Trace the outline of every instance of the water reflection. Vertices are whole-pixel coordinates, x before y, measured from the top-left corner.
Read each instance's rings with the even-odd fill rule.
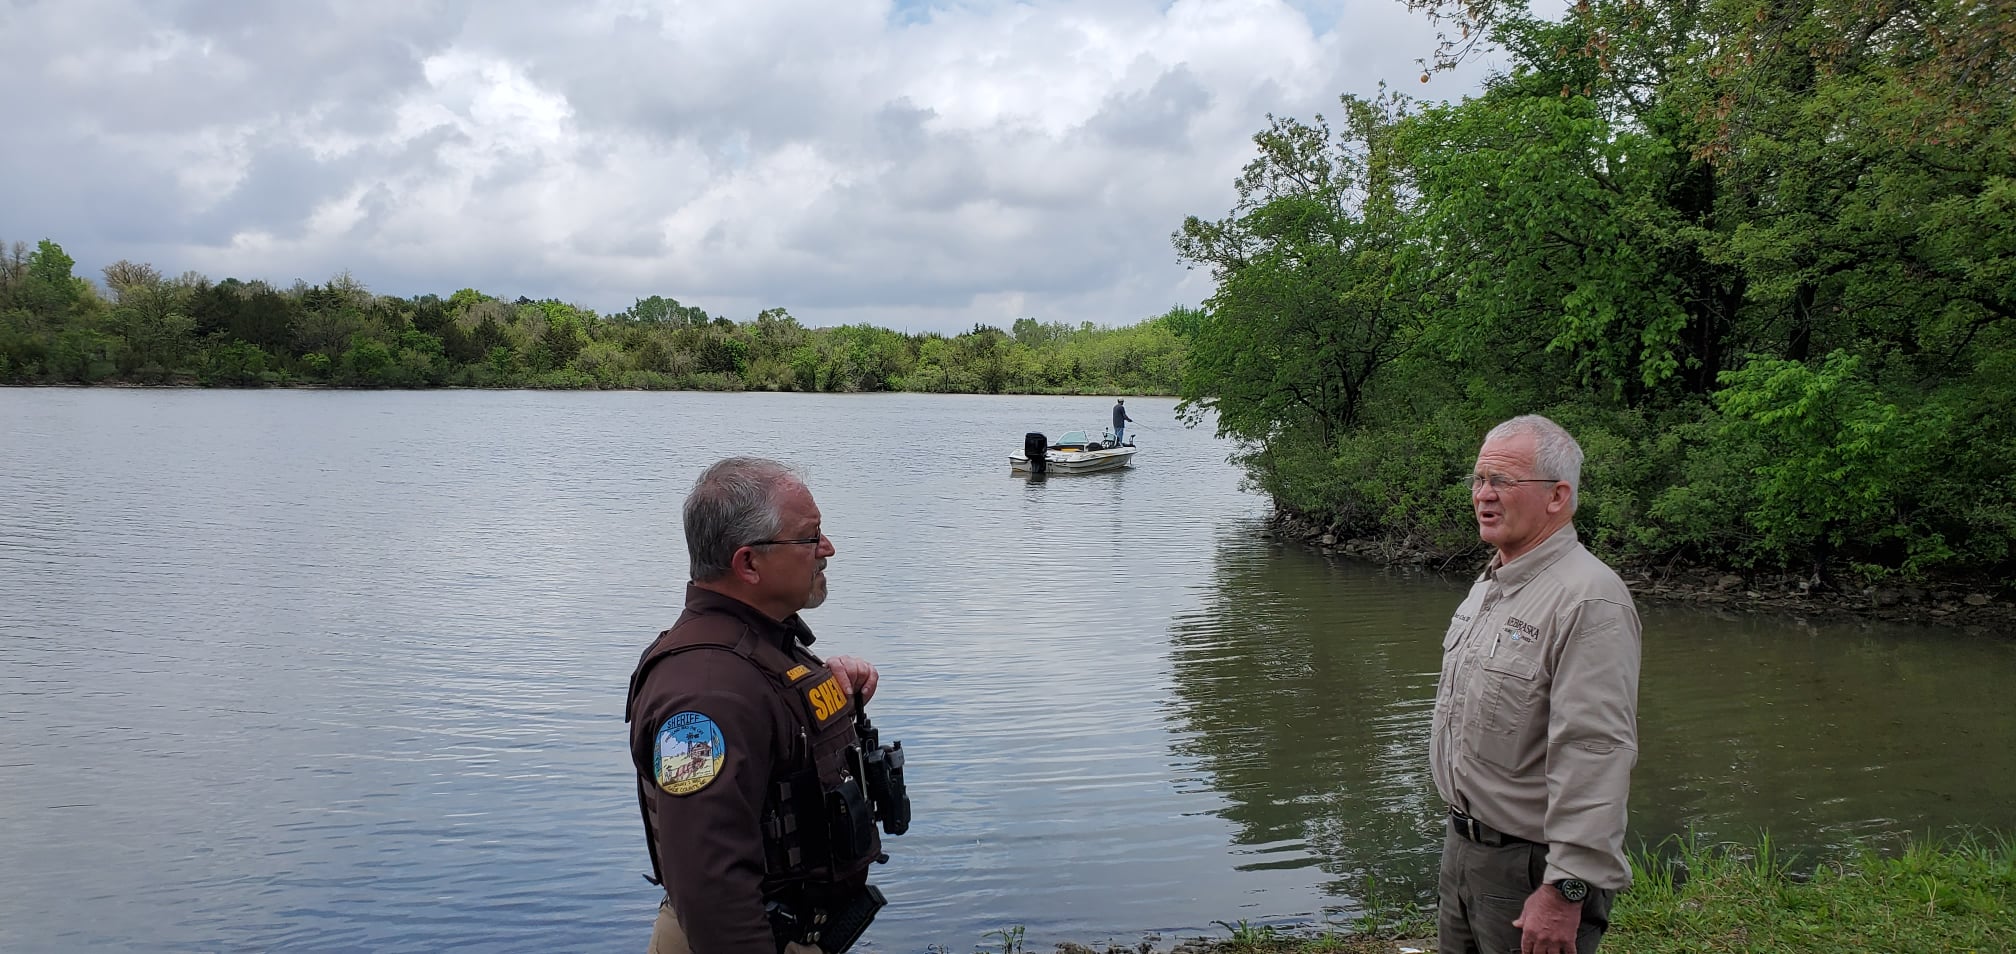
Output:
[[[1906,835],[1949,835],[1976,829],[2016,830],[2016,717],[2006,689],[2016,677],[2016,642],[1943,631],[1849,622],[1817,625],[1661,606],[1646,613],[1645,680],[1641,687],[1641,758],[1634,780],[1633,828],[1649,840],[1690,831],[1721,839],[1747,839],[1767,829],[1779,844],[1806,851],[1843,847],[1854,840],[1892,842]]]
[[[1211,773],[1211,785],[1230,801],[1221,814],[1236,824],[1247,867],[1320,867],[1327,891],[1348,909],[1363,899],[1369,877],[1387,901],[1432,897],[1439,814],[1425,758],[1440,631],[1433,609],[1422,609],[1418,593],[1444,590],[1437,582],[1395,590],[1395,573],[1328,561],[1304,551],[1231,540],[1221,547],[1206,609],[1174,623],[1171,652],[1179,678],[1171,717],[1184,728],[1176,749],[1199,758]]]
[[[1936,630],[1852,623],[1814,624],[1768,616],[1742,616],[1644,604],[1645,648],[1640,710],[1641,754],[1634,776],[1629,844],[1657,847],[1676,835],[1748,841],[1765,832],[1792,858],[1835,851],[1854,843],[1894,844],[1907,837],[2016,830],[2016,714],[2005,689],[2016,677],[2016,642]],[[1431,898],[1442,811],[1427,768],[1427,741],[1441,634],[1468,580],[1335,561],[1298,549],[1227,540],[1220,547],[1204,608],[1173,623],[1175,751],[1198,759],[1224,798],[1248,867],[1319,867],[1339,906],[1356,906],[1372,877],[1386,901]]]

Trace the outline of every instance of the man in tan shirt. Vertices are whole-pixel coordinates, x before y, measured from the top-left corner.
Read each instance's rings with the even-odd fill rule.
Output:
[[[1450,814],[1439,878],[1439,950],[1445,954],[1593,954],[1602,938],[1614,897],[1631,879],[1622,846],[1630,775],[1637,752],[1636,716],[1641,627],[1631,596],[1618,575],[1581,546],[1571,522],[1577,504],[1582,451],[1567,432],[1545,417],[1530,415],[1508,420],[1486,435],[1469,482],[1481,538],[1497,551],[1454,616],[1446,634],[1429,750],[1434,780]]]

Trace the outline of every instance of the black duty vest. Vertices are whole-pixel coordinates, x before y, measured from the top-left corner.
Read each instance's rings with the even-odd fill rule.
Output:
[[[805,651],[794,655],[745,623],[736,638],[732,627],[695,626],[665,630],[643,656],[631,680],[626,707],[626,723],[637,719],[639,696],[650,670],[674,656],[691,651],[731,651],[761,671],[796,719],[784,757],[774,766],[763,816],[766,897],[776,897],[798,887],[817,894],[823,886],[857,883],[880,855],[880,844],[863,779],[858,777],[854,701],[840,689],[831,671]],[[645,781],[652,776],[648,753],[632,750],[638,776],[640,803],[655,880],[663,877],[651,807],[653,798],[666,797]]]

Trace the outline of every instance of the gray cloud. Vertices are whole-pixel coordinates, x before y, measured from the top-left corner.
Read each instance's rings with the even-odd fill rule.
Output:
[[[1119,147],[1176,151],[1188,144],[1189,122],[1210,104],[1213,93],[1180,65],[1163,74],[1148,90],[1118,92],[1109,97],[1107,104],[1088,124],[1088,128],[1106,142]]]
[[[1397,0],[1084,0],[694,4],[667,0],[427,2],[76,0],[0,6],[0,84],[14,91],[0,166],[0,239],[57,239],[89,274],[120,257],[219,276],[319,281],[345,269],[380,293],[404,295],[477,287],[501,295],[555,296],[609,312],[658,293],[736,318],[781,305],[812,325],[857,321],[947,332],[1021,317],[1123,324],[1205,297],[1209,282],[1177,264],[1167,238],[1186,214],[1222,215],[1264,116],[1333,112],[1339,92],[1370,93],[1382,77],[1409,91],[1434,31]],[[1468,80],[1441,78],[1428,92],[1454,96]]]

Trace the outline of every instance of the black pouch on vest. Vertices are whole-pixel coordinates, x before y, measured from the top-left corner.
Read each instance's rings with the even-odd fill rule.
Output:
[[[865,856],[873,842],[874,832],[874,820],[872,810],[859,779],[849,777],[837,788],[826,793],[829,843],[834,864],[841,865],[852,864]]]
[[[825,798],[816,772],[809,769],[794,774],[775,788],[771,807],[763,818],[766,852],[773,874],[789,877],[796,876],[806,870],[830,865]]]
[[[826,922],[820,929],[817,945],[826,954],[844,954],[863,934],[879,910],[886,905],[886,898],[878,888],[864,884],[858,889],[836,899],[826,915]]]

